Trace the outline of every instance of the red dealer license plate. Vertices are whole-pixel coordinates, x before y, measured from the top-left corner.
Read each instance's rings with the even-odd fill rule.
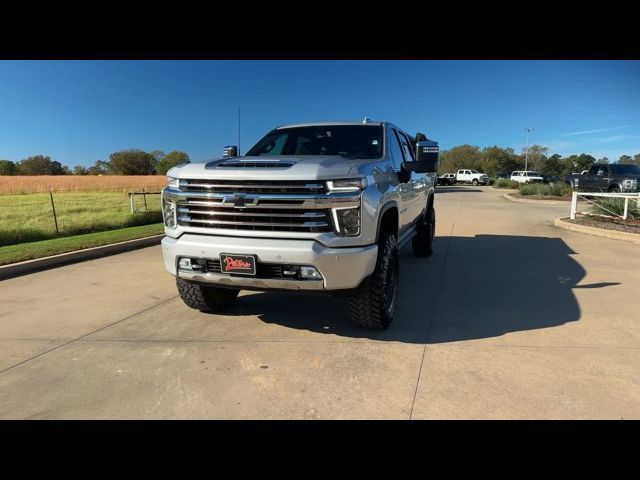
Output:
[[[249,255],[220,254],[221,269],[222,273],[252,275],[256,275],[256,261],[255,256]]]

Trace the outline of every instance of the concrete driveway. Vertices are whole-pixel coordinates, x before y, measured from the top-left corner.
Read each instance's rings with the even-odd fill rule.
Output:
[[[227,315],[204,314],[185,307],[177,296],[173,280],[163,269],[159,246],[38,273],[0,282],[0,418],[480,418],[640,418],[640,256],[637,245],[565,231],[552,226],[553,218],[568,213],[569,206],[511,203],[489,188],[439,187],[436,199],[438,224],[435,256],[427,259],[414,258],[406,247],[401,256],[401,298],[397,321],[384,333],[359,330],[349,324],[344,299],[310,295],[243,292]]]

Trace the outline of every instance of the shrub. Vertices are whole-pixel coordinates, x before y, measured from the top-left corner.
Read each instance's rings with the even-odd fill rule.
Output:
[[[570,195],[572,191],[571,187],[561,183],[552,183],[548,184],[536,183],[531,183],[527,184],[519,184],[519,193],[524,196],[532,195],[549,196],[557,196],[562,197]]]
[[[597,200],[595,204],[591,207],[590,212],[594,214],[611,216],[616,215],[622,217],[624,213],[624,199],[620,198],[608,198],[604,197]],[[639,202],[630,199],[628,209],[628,219],[640,219],[640,207]]]
[[[497,179],[493,185],[496,188],[502,188],[517,189],[520,185],[519,183],[508,179]]]

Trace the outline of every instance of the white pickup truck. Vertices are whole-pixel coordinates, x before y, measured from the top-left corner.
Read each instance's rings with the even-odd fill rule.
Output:
[[[488,185],[490,181],[489,177],[486,174],[478,172],[477,170],[465,169],[459,169],[456,174],[456,181],[459,183],[470,183],[474,185],[482,184],[483,185]]]

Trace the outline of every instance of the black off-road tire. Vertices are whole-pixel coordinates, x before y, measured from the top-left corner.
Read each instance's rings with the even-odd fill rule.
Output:
[[[239,290],[204,286],[186,281],[177,277],[176,282],[177,288],[181,298],[186,305],[190,307],[201,311],[212,312],[220,311],[231,304],[239,294]]]
[[[432,205],[423,216],[416,227],[417,233],[412,240],[412,245],[413,253],[417,256],[425,257],[433,255],[433,242],[435,235],[436,217],[435,210]]]
[[[371,276],[359,291],[351,296],[349,308],[352,323],[360,327],[375,330],[384,330],[392,323],[397,306],[399,291],[399,255],[396,237],[392,235],[386,235],[379,240],[376,268]]]
[[[610,187],[609,190],[610,193],[620,193],[620,187],[618,185],[614,185]]]

